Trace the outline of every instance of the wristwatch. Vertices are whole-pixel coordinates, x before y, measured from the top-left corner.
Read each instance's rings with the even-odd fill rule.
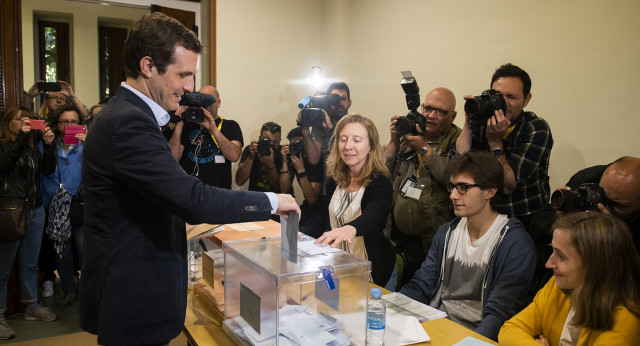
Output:
[[[425,146],[421,148],[417,151],[418,154],[423,155],[427,153],[429,146],[428,144],[425,144]]]
[[[307,175],[306,171],[302,172],[297,173],[297,177],[300,178],[307,176]]]
[[[496,148],[492,150],[493,155],[497,158],[498,158],[504,154],[503,149],[501,148]]]

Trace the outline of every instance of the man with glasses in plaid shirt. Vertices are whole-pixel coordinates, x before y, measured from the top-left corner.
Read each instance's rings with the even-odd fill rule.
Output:
[[[421,108],[421,113],[425,120],[425,128],[416,125],[415,133],[410,133],[400,136],[397,132],[395,126],[399,116],[395,115],[391,119],[390,131],[391,137],[385,148],[387,165],[390,171],[394,190],[394,199],[384,232],[407,257],[407,262],[405,278],[410,278],[424,260],[431,245],[431,241],[439,226],[453,218],[449,194],[446,189],[447,182],[443,176],[443,169],[448,161],[450,146],[460,135],[461,129],[452,123],[456,116],[456,101],[453,92],[445,88],[436,88],[427,94]]]

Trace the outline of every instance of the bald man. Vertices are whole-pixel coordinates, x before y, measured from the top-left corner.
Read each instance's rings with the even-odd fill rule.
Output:
[[[618,216],[622,219],[629,225],[637,250],[640,250],[640,157],[625,156],[620,158],[609,165],[602,165],[590,167],[582,170],[573,175],[566,187],[573,189],[577,189],[582,183],[598,183],[600,187],[604,190],[607,200],[604,204],[597,204],[600,211]]]
[[[394,189],[394,197],[390,215],[384,233],[393,240],[397,248],[406,254],[408,261],[404,278],[410,278],[424,260],[431,245],[431,241],[439,226],[451,220],[453,216],[450,206],[449,193],[446,186],[448,179],[444,177],[443,170],[448,160],[450,147],[461,133],[461,129],[452,123],[456,116],[456,100],[452,91],[445,88],[436,88],[427,94],[421,108],[421,116],[425,118],[425,128],[416,125],[415,132],[400,136],[395,128],[399,115],[391,116],[390,139],[385,148],[387,165],[392,173],[391,177]]]
[[[232,184],[231,165],[239,160],[243,145],[243,137],[240,127],[237,122],[223,117],[217,114],[222,102],[218,91],[214,86],[202,86],[198,92],[211,95],[217,100],[210,106],[203,108],[204,118],[203,122],[198,124],[186,124],[182,122],[178,122],[169,141],[169,145],[173,155],[187,173],[198,177],[203,183],[222,188],[230,189]],[[176,115],[181,115],[187,107],[181,107],[176,111]]]

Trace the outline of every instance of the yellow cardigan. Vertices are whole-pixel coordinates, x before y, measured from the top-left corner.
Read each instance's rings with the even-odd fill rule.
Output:
[[[570,307],[570,299],[555,283],[553,276],[546,285],[536,295],[532,303],[504,324],[499,333],[498,340],[500,345],[539,345],[533,338],[539,335],[544,335],[551,345],[558,345]],[[627,310],[624,306],[617,306],[614,312],[614,323],[612,329],[604,332],[585,328],[581,331],[577,345],[640,345],[640,319]]]

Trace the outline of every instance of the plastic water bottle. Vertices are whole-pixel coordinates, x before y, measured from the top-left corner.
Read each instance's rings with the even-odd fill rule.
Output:
[[[371,298],[368,302],[367,307],[367,345],[384,345],[385,324],[386,318],[386,307],[384,302],[381,298],[381,288],[371,288]]]

